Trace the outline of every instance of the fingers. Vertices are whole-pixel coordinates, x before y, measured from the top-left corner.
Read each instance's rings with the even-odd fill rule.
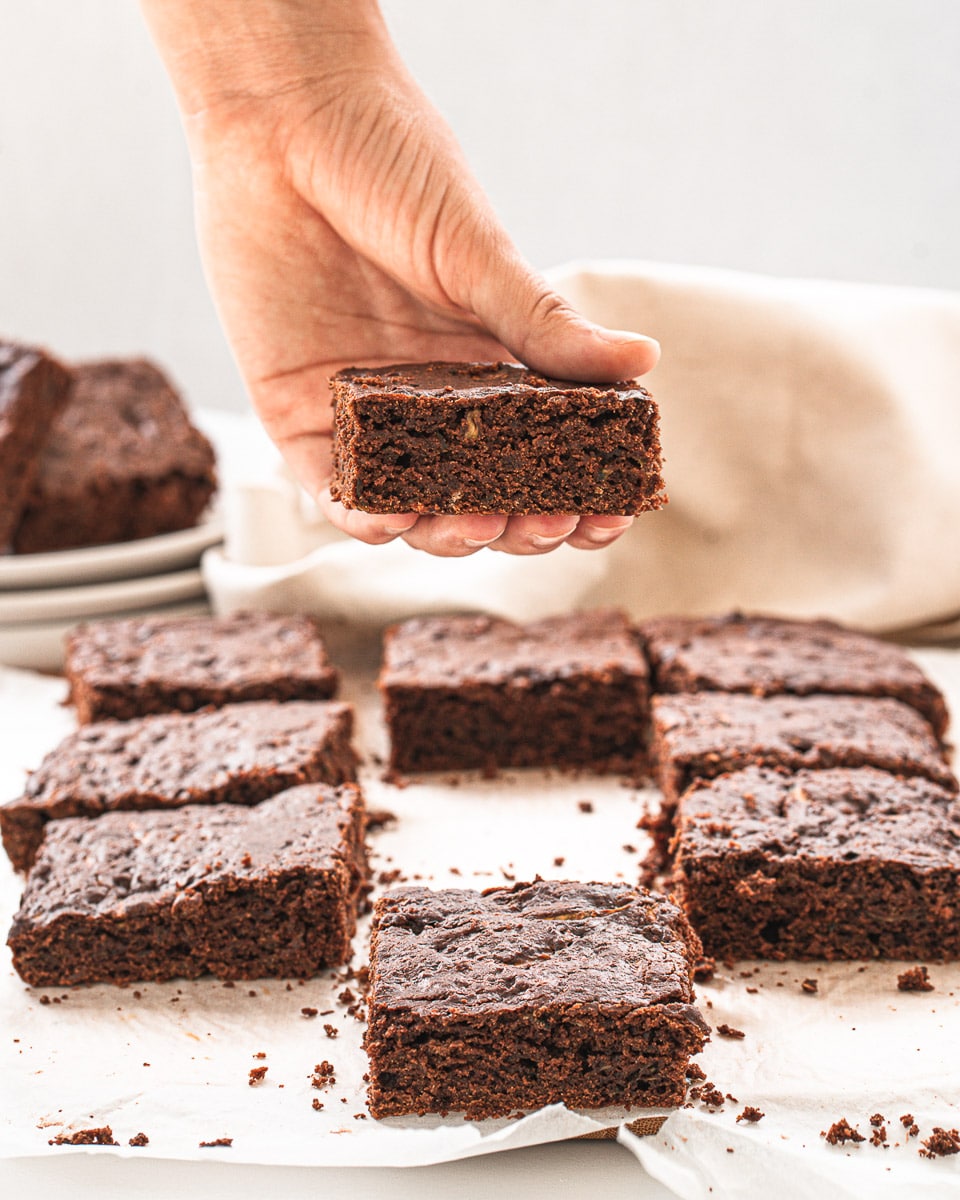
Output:
[[[633,523],[633,516],[581,516],[576,529],[567,540],[568,544],[577,549],[590,550],[602,549],[617,540]]]
[[[325,517],[337,528],[360,541],[372,545],[385,544],[407,533],[418,520],[417,514],[373,514],[346,508],[339,502],[331,498],[329,488],[325,488],[317,496],[318,505]]]
[[[507,523],[507,517],[498,515],[477,514],[456,516],[421,516],[414,525],[403,535],[404,539],[412,548],[443,557],[463,557],[472,554],[493,542],[501,535]]]
[[[502,534],[491,544],[490,548],[516,555],[537,555],[547,553],[562,544],[577,527],[579,519],[574,515],[529,515],[509,518]]]

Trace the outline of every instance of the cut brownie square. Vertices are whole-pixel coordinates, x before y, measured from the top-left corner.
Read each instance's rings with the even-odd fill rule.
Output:
[[[365,1046],[370,1060],[369,1107],[375,1117],[415,1113],[461,1111],[471,1118],[497,1117],[562,1101],[571,1108],[667,1106],[683,1101],[688,1058],[701,1049],[709,1030],[693,1003],[692,968],[700,953],[699,941],[681,912],[663,897],[622,884],[539,881],[483,892],[406,887],[387,893],[375,906]]]
[[[645,660],[623,614],[612,610],[597,610],[520,625],[486,616],[417,618],[387,630],[380,682],[391,740],[390,767],[405,772],[513,766],[582,766],[600,770],[639,770],[645,762],[645,743],[649,722],[648,673]]]
[[[16,971],[32,986],[64,986],[81,983],[194,978],[208,971],[224,979],[311,975],[321,968],[349,960],[360,894],[365,882],[364,805],[359,788],[349,784],[339,788],[311,784],[286,791],[253,808],[224,804],[141,812],[112,812],[95,819],[71,818],[50,822],[8,939]]]
[[[942,740],[949,722],[945,697],[901,647],[827,621],[804,621],[734,614],[710,618],[667,617],[648,620],[638,628],[647,645],[654,691],[673,692],[724,691],[768,695],[844,694],[895,698],[912,706],[926,717]]]
[[[546,378],[516,364],[434,362],[342,370],[333,378],[335,475],[331,494],[349,508],[381,513],[541,513],[634,514],[662,507],[666,500],[662,481],[658,410],[650,394],[634,382],[585,384]]]
[[[80,724],[111,718],[124,720],[155,713],[195,710],[206,706],[269,699],[281,701],[330,699],[336,692],[339,673],[331,666],[317,625],[310,617],[241,612],[227,617],[154,617],[99,621],[77,627],[67,638],[66,673]]]
[[[17,870],[30,867],[48,821],[70,816],[95,816],[107,811],[178,807],[188,804],[233,803],[251,805],[298,784],[312,782],[338,784],[355,779],[355,758],[350,742],[353,724],[353,708],[339,702],[253,702],[193,713],[156,715],[125,722],[109,721],[87,725],[65,738],[30,776],[23,796],[0,807],[0,828],[5,849]]]
[[[75,383],[69,403],[51,432],[40,459],[39,472],[13,541],[17,552],[28,553],[126,541],[176,531],[195,525],[215,490],[214,452],[209,442],[191,423],[180,398],[164,374],[155,365],[139,359],[87,363],[75,368]]]
[[[871,768],[789,772],[753,767],[694,786],[681,797],[676,819],[674,885],[708,955],[737,958],[959,958],[960,952],[960,810],[955,793],[922,778],[900,778]]]
[[[55,421],[68,401],[71,384],[71,374],[60,364],[41,350],[0,340],[0,552],[8,550],[40,468],[41,453]]]

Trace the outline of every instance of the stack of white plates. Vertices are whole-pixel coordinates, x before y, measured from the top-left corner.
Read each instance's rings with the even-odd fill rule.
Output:
[[[185,615],[206,612],[208,607],[199,565],[202,552],[222,541],[221,522],[215,514],[195,528],[127,543],[41,554],[0,556],[0,663],[55,672],[62,667],[64,635],[77,624],[92,619],[160,613]]]

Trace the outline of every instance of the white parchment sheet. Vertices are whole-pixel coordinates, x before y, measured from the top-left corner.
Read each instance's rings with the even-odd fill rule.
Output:
[[[24,987],[5,952],[0,977],[0,1157],[85,1153],[297,1165],[421,1165],[575,1136],[619,1124],[622,1112],[574,1114],[558,1106],[516,1121],[465,1122],[459,1118],[372,1120],[365,1110],[360,1023],[338,997],[357,984],[334,971],[308,982],[260,981],[228,987],[216,980],[39,991]],[[960,1127],[960,966],[929,963],[934,992],[900,993],[895,978],[907,964],[738,964],[698,989],[699,1002],[712,1026],[725,1022],[746,1034],[741,1040],[714,1036],[699,1060],[720,1091],[733,1095],[721,1112],[681,1109],[653,1136],[620,1135],[651,1174],[685,1197],[766,1194],[775,1182],[778,1199],[813,1195],[934,1196],[960,1193],[960,1157],[926,1161],[916,1151],[933,1126]],[[393,812],[397,819],[371,833],[374,874],[399,870],[409,880],[436,886],[487,886],[534,877],[634,880],[647,843],[635,824],[656,793],[628,788],[618,779],[516,771],[489,781],[470,776],[396,788],[381,781],[384,741],[370,660],[348,667],[343,696],[358,705],[368,807]],[[63,682],[5,669],[0,672],[0,795],[17,795],[25,772],[74,725]],[[827,1147],[819,1134],[842,1115],[868,1136],[870,1114],[884,1114],[890,1147]],[[960,652],[927,651],[918,656],[960,713]],[[47,1145],[58,1132],[110,1124],[119,1147],[88,1149]],[[6,928],[18,901],[20,882],[4,860],[0,873],[0,919]],[[314,1065],[332,1062],[337,1082],[320,1091],[310,1086]],[[920,1127],[920,1139],[908,1139],[898,1118],[910,1111]],[[746,1104],[767,1114],[757,1125],[735,1120]],[[248,1072],[259,1065],[269,1068],[262,1084],[248,1086]],[[150,1139],[147,1147],[129,1148],[128,1139],[142,1130]],[[199,1142],[232,1137],[230,1148],[200,1148]],[[365,921],[353,965],[366,961]],[[800,989],[802,979],[819,981],[815,995]]]

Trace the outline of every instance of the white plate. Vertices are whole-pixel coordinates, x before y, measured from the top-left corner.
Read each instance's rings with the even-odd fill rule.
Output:
[[[110,615],[125,611],[194,600],[206,596],[201,572],[194,568],[174,573],[75,587],[50,588],[32,591],[12,591],[0,595],[0,623],[23,623],[57,620],[77,620]]]
[[[145,575],[174,571],[197,564],[204,550],[220,542],[223,535],[222,520],[215,510],[203,523],[190,529],[129,542],[47,553],[0,556],[0,592],[24,588],[63,587],[104,581],[130,579]]]

